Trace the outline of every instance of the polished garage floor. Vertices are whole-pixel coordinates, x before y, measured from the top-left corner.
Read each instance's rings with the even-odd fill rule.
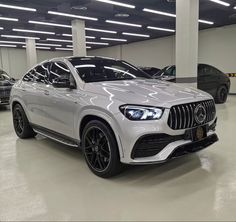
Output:
[[[0,221],[11,220],[91,220],[189,220],[218,220],[223,221],[236,219],[236,97],[231,96],[226,105],[217,105],[219,119],[218,130],[220,142],[197,154],[181,158],[162,165],[139,167],[130,167],[122,174],[115,178],[107,180],[101,179],[90,173],[80,152],[43,138],[24,140],[18,139],[13,130],[10,111],[0,107]]]

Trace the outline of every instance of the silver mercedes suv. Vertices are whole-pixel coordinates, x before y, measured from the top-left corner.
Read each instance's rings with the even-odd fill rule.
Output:
[[[23,78],[14,85],[11,95],[11,105],[14,126],[17,136],[23,139],[32,137],[39,134],[70,146],[82,148],[88,166],[95,174],[101,177],[110,177],[118,173],[122,168],[122,164],[150,164],[159,163],[190,153],[204,149],[218,140],[215,130],[217,120],[214,99],[208,94],[193,88],[189,88],[176,84],[153,79],[138,68],[124,61],[100,57],[68,57],[54,59],[43,62],[27,72]]]

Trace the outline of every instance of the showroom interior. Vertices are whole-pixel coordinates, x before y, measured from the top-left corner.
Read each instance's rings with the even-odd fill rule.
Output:
[[[236,221],[236,161],[234,136],[236,104],[236,63],[235,59],[236,45],[236,0],[230,0],[60,0],[37,1],[33,0],[0,0],[0,160],[0,221],[224,221]],[[211,124],[205,129],[214,131],[219,140],[205,149],[167,161],[145,162],[140,157],[140,163],[125,158],[126,150],[118,151],[123,164],[119,174],[105,179],[92,173],[86,163],[83,152],[80,147],[86,134],[80,133],[81,141],[76,141],[78,148],[61,137],[61,131],[58,129],[58,138],[42,133],[34,127],[32,120],[25,120],[36,133],[32,138],[23,139],[15,132],[14,99],[28,91],[20,83],[31,85],[25,77],[36,67],[65,60],[72,72],[85,67],[84,63],[73,64],[74,59],[91,61],[87,67],[93,68],[92,61],[99,61],[122,64],[148,76],[150,83],[124,82],[122,87],[118,81],[99,83],[87,83],[76,79],[77,87],[79,82],[83,87],[76,91],[77,98],[85,104],[91,92],[97,92],[89,100],[91,107],[98,101],[99,105],[108,100],[107,110],[117,104],[117,93],[122,94],[125,108],[122,114],[123,106],[119,106],[116,116],[121,116],[122,121],[117,120],[126,133],[126,142],[131,132],[125,131],[130,125],[125,112],[137,104],[139,97],[148,105],[144,107],[151,112],[149,101],[154,97],[157,104],[170,104],[183,101],[180,97],[184,94],[193,101],[197,101],[197,97],[215,99],[216,115],[213,105],[207,100],[202,107],[197,104],[193,114],[212,115]],[[33,107],[30,103],[44,104],[36,98],[35,90],[38,83],[33,82],[28,110],[33,115],[41,110],[51,109],[51,119],[58,119],[58,113],[62,113],[58,122],[71,118],[63,112],[68,103],[64,103],[61,112],[54,100],[41,109],[40,105]],[[188,120],[178,127],[177,119],[171,120],[166,113],[173,108],[163,106],[157,125],[164,118],[168,118],[168,125],[176,128],[191,125]],[[112,122],[102,120],[98,117],[112,132],[111,138],[116,138],[116,148],[123,142],[120,130],[114,131]],[[145,131],[148,127],[149,121],[143,121],[144,126],[139,125],[141,121],[137,121],[137,125],[129,131]],[[183,112],[186,118],[190,115],[188,110],[191,106],[181,106],[172,112]],[[215,70],[217,76],[199,74],[203,69],[206,73],[207,68]],[[208,134],[199,130],[201,126],[196,130],[196,136],[203,140]],[[59,98],[74,96],[75,88],[68,88],[65,95]],[[8,98],[2,90],[10,86]],[[101,108],[92,111],[96,114],[100,112]],[[119,71],[117,64],[116,68],[103,67]],[[155,68],[155,73],[145,73]],[[165,132],[171,132],[178,136],[174,131],[169,129]],[[104,90],[106,98],[100,95]],[[57,92],[64,91],[58,86]],[[58,123],[54,128],[61,128]],[[206,123],[205,119],[198,124]],[[122,161],[121,152],[125,155]],[[149,90],[148,96],[143,94]],[[130,71],[124,70],[125,75]],[[48,83],[47,88],[53,87]],[[51,65],[47,70],[53,69]],[[10,77],[4,82],[6,76]],[[201,89],[200,84],[205,84]]]

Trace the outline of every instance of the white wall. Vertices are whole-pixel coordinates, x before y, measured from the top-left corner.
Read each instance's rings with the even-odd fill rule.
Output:
[[[2,69],[8,73],[13,77],[18,79],[22,77],[25,73],[27,70],[26,51],[25,49],[5,48],[0,48],[0,68]],[[56,57],[60,57],[72,55],[72,52],[57,51],[53,51],[37,50],[38,62],[39,62],[52,58]]]
[[[167,37],[139,42],[136,43],[126,44],[119,46],[111,47],[95,50],[91,50],[87,53],[90,55],[96,55],[113,57],[126,60],[136,65],[143,66],[155,66],[161,68],[171,64],[175,64],[175,36],[170,36],[172,37]],[[214,28],[200,31],[199,36],[199,63],[206,63],[211,64],[215,66],[221,70],[225,72],[236,72],[236,64],[235,60],[236,48],[236,25],[231,25],[218,28]]]

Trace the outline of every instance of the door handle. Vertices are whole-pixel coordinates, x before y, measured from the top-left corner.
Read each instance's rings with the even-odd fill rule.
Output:
[[[49,95],[50,94],[48,90],[44,90],[44,94],[47,95]]]

